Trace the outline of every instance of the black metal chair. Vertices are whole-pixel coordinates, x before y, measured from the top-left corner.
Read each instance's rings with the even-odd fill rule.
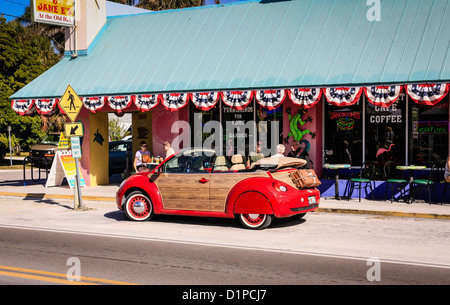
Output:
[[[383,168],[384,173],[386,180],[386,189],[384,201],[385,200],[386,202],[388,190],[391,189],[391,195],[390,200],[392,204],[394,195],[394,190],[398,190],[400,192],[400,196],[404,198],[406,197],[405,188],[405,187],[408,183],[409,182],[405,179],[399,178],[397,175],[397,171],[396,166],[397,168],[398,164],[396,161],[391,160],[387,162],[386,162]]]
[[[426,190],[428,193],[429,200],[428,203],[431,204],[431,192],[432,192],[431,188],[433,187],[433,191],[436,195],[435,187],[435,183],[434,179],[435,177],[435,173],[437,170],[437,166],[433,165],[429,173],[428,179],[414,179],[411,183],[410,189],[411,195],[411,201],[415,201],[415,195],[417,191]]]
[[[359,190],[359,203],[361,200],[361,194],[362,188],[364,188],[367,198],[368,193],[367,192],[367,187],[370,187],[370,189],[372,193],[372,199],[374,199],[374,193],[372,185],[372,178],[375,171],[375,164],[372,162],[366,162],[361,165],[360,172],[358,177],[352,178],[349,181],[349,188],[348,195],[347,199],[349,200],[354,190],[357,189]]]

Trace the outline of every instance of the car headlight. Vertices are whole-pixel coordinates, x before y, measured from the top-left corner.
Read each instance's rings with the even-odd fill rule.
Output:
[[[285,192],[287,191],[287,188],[286,187],[282,185],[282,186],[279,187],[280,191]]]

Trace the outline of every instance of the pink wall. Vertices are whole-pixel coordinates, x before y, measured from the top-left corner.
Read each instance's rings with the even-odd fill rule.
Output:
[[[172,143],[173,139],[179,135],[178,133],[171,133],[171,128],[173,123],[180,120],[184,121],[189,122],[189,111],[190,103],[178,111],[173,112],[169,111],[161,104],[152,109],[152,121],[153,143],[153,149],[152,153],[156,156],[160,156],[164,158],[166,154],[163,148],[163,144],[166,140]]]
[[[321,101],[311,108],[306,111],[308,112],[301,117],[304,122],[307,119],[308,115],[312,117],[312,122],[306,122],[303,126],[299,126],[299,130],[309,130],[316,133],[314,140],[310,133],[305,134],[302,139],[308,140],[310,142],[311,146],[309,153],[309,157],[313,162],[315,171],[320,177],[322,170],[322,119],[323,97],[322,97]],[[292,117],[298,112],[299,106],[295,105],[291,100],[286,100],[283,105],[283,110],[284,114],[283,119],[284,123],[283,130],[283,137],[287,137],[289,133],[290,129],[289,115],[286,111],[286,109],[290,108],[291,116]],[[289,138],[289,144],[285,144],[286,148],[286,154],[291,151],[290,145],[294,139],[291,135]]]

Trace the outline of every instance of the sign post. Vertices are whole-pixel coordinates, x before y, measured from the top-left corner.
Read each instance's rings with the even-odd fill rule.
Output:
[[[82,102],[81,100],[69,84],[66,90],[60,101],[60,105],[63,110],[69,118],[72,123],[65,124],[65,136],[70,137],[72,150],[72,156],[75,160],[76,172],[75,178],[74,195],[74,209],[79,208],[84,209],[85,207],[83,204],[82,200],[80,182],[80,176],[78,159],[81,158],[81,152],[80,137],[83,136],[83,126],[81,122],[75,122],[76,119],[80,111],[82,106]]]
[[[75,189],[74,198],[74,205],[76,209],[77,207],[84,210],[85,206],[83,204],[82,200],[80,182],[80,176],[78,159],[81,157],[81,152],[80,137],[76,136],[78,137],[71,137],[72,156],[75,160],[76,171],[75,180],[75,184],[74,191]]]

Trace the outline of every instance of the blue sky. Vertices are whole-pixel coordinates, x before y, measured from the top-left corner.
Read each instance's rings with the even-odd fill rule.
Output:
[[[26,7],[30,5],[30,0],[0,0],[0,15],[5,13],[5,17],[7,21],[14,19],[14,17],[8,16],[6,14],[16,16],[21,16],[24,12]]]
[[[5,17],[7,21],[14,19],[12,16],[20,16],[24,13],[26,7],[30,5],[30,0],[0,0],[0,15],[5,14],[4,18]],[[222,5],[223,4],[241,1],[239,0],[221,0]],[[214,0],[206,0],[206,5],[211,5],[215,4]],[[7,16],[8,15],[13,15],[11,16]]]

